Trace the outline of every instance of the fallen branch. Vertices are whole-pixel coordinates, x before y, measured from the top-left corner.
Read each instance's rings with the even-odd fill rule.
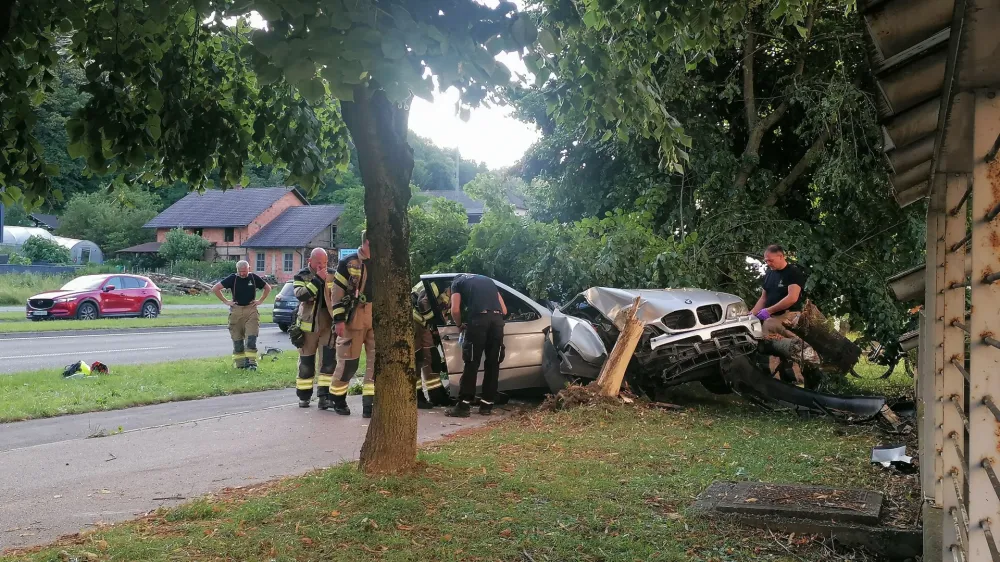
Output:
[[[628,310],[621,312],[625,314],[624,322],[617,341],[608,359],[605,363],[595,384],[599,390],[599,394],[609,397],[615,397],[619,394],[628,364],[632,358],[636,347],[643,332],[643,325],[637,316],[641,298],[637,296]]]

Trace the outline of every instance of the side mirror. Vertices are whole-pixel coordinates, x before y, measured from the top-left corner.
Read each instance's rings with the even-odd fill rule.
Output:
[[[108,292],[113,291],[117,288],[113,285],[108,285],[104,287],[104,292]]]

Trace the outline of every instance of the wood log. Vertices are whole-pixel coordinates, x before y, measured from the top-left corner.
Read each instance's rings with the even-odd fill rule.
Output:
[[[599,376],[595,384],[599,387],[599,394],[603,396],[614,397],[618,396],[629,363],[643,332],[643,325],[637,316],[640,301],[640,297],[636,297],[631,307],[621,313],[625,313],[624,324],[609,358],[603,365]]]
[[[797,314],[790,314],[788,318],[781,323],[790,331],[809,344],[820,355],[825,370],[833,370],[846,375],[859,360],[862,352],[860,347],[835,330],[832,325],[811,301],[807,301],[801,313]]]

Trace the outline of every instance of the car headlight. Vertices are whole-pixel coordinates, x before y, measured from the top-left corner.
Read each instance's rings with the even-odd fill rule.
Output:
[[[65,303],[74,301],[78,298],[76,297],[61,297],[63,298],[58,298],[53,301],[56,303]]]
[[[733,320],[749,315],[749,311],[745,303],[741,302],[732,304],[727,307],[726,320]]]

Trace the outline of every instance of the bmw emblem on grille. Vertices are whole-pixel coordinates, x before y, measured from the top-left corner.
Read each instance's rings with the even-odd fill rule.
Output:
[[[690,299],[685,299],[685,304],[693,304],[693,301]]]

